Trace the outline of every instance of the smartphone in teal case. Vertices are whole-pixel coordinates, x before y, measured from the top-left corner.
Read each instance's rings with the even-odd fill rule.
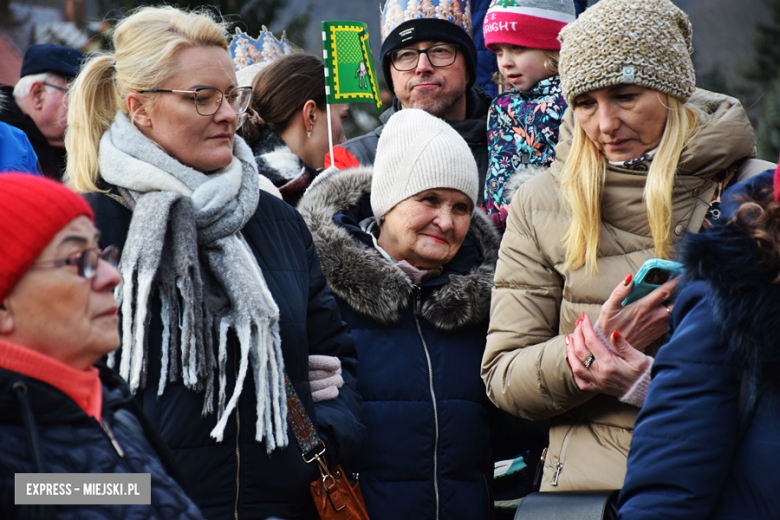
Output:
[[[623,307],[645,296],[666,282],[681,274],[683,270],[682,264],[673,261],[654,258],[647,260],[642,266],[634,278],[634,282],[631,292],[622,302]]]

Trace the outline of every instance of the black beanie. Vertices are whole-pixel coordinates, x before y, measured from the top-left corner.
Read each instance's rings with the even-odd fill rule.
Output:
[[[468,89],[472,87],[476,79],[477,49],[470,35],[460,27],[449,21],[438,19],[428,18],[409,20],[397,26],[387,37],[384,41],[381,48],[382,70],[389,89],[394,91],[390,69],[392,65],[389,55],[390,53],[420,41],[442,42],[455,44],[459,45],[459,51],[464,56],[469,76]]]

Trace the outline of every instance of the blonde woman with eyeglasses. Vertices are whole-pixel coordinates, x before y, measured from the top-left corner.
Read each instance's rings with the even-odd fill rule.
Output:
[[[300,216],[280,199],[260,190],[254,154],[236,132],[251,100],[251,87],[239,85],[227,48],[227,27],[207,14],[166,7],[144,7],[125,19],[113,30],[113,52],[91,58],[72,86],[67,140],[69,185],[88,194],[102,242],[118,244],[123,249],[118,268],[124,282],[118,287],[121,347],[109,361],[126,380],[181,468],[189,491],[207,518],[313,518],[314,510],[308,484],[319,475],[315,464],[305,464],[293,429],[288,427],[288,402],[305,410],[319,432],[330,463],[346,462],[359,448],[363,430],[357,419],[361,399],[355,390],[355,348],[323,277],[309,232]],[[312,394],[309,374],[309,355],[327,356],[338,372],[323,395]]]
[[[554,167],[525,184],[512,201],[496,273],[489,334],[481,372],[491,398],[499,407],[528,419],[551,419],[550,442],[543,462],[542,491],[617,489],[623,485],[634,422],[649,381],[652,356],[665,338],[676,280],[669,281],[633,304],[620,306],[632,288],[632,276],[648,258],[674,258],[675,244],[685,235],[718,221],[720,194],[731,183],[767,169],[764,163],[747,159],[755,155],[755,136],[742,106],[733,98],[696,89],[691,55],[691,26],[686,15],[668,0],[602,0],[561,31],[560,71],[563,93],[570,107],[563,119]]]

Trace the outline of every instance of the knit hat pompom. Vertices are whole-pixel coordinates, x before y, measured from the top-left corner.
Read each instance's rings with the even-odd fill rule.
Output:
[[[483,29],[485,44],[489,49],[492,44],[506,44],[538,49],[559,50],[560,46],[558,35],[562,28],[576,19],[576,12],[572,0],[492,0],[483,22]]]
[[[559,68],[563,93],[568,104],[572,105],[574,99],[583,93],[618,84],[634,84],[667,94],[685,103],[695,90],[695,73],[692,61],[692,27],[687,15],[669,0],[601,0],[561,31],[559,38],[561,45]]]
[[[439,188],[449,188],[461,191],[476,205],[478,194],[478,169],[468,144],[448,123],[422,110],[409,108],[402,110],[393,115],[385,126],[379,140],[374,165],[371,192],[371,204],[376,220],[380,222],[383,216],[400,202],[425,190]]]
[[[5,299],[34,261],[62,228],[78,216],[85,215],[94,221],[92,210],[83,198],[64,186],[54,181],[33,175],[8,173],[0,175],[0,242],[2,249],[0,256],[0,304]]]

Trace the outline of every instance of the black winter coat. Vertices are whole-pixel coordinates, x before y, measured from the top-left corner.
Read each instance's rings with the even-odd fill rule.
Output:
[[[11,520],[39,518],[74,519],[78,518],[101,519],[203,519],[198,509],[170,474],[176,473],[172,465],[165,466],[162,461],[171,455],[153,448],[162,444],[144,418],[135,412],[138,408],[134,402],[127,384],[115,373],[104,366],[99,366],[103,392],[101,419],[114,436],[125,457],[120,456],[97,420],[87,415],[69,396],[45,382],[0,368],[0,518]],[[47,506],[43,512],[41,506],[14,506],[14,473],[56,473],[151,473],[152,505],[69,505]],[[22,418],[25,406],[31,410],[36,434],[26,427]],[[32,455],[32,444],[37,442],[41,455],[42,467],[37,466]],[[12,387],[21,382],[27,390],[20,395]]]
[[[479,187],[484,186],[488,163],[487,136],[487,115],[492,99],[481,87],[475,85],[466,92],[466,119],[458,121],[447,121],[463,138],[469,146],[477,164],[479,177]],[[393,106],[382,114],[380,118],[383,124],[368,134],[350,139],[339,145],[346,150],[362,165],[370,166],[374,163],[378,142],[386,122],[397,111],[402,109],[401,103],[394,97]],[[484,190],[480,189],[479,193],[478,206],[484,206]]]
[[[358,421],[362,401],[356,390],[356,354],[352,338],[324,278],[310,234],[299,214],[287,204],[262,190],[256,213],[242,231],[256,258],[281,313],[280,330],[286,371],[305,407],[326,443],[329,461],[342,463],[356,456],[364,435],[364,428]],[[307,485],[320,475],[315,466],[304,463],[290,428],[288,448],[267,455],[265,445],[255,441],[256,408],[253,378],[247,377],[237,407],[225,429],[223,443],[218,443],[208,435],[216,423],[216,413],[202,418],[203,396],[186,389],[182,383],[167,385],[163,396],[157,397],[157,377],[151,376],[141,396],[143,409],[181,467],[188,489],[206,517],[212,519],[260,519],[275,516],[289,520],[317,518]],[[344,384],[335,400],[313,403],[308,378],[308,357],[311,353],[341,357]],[[95,213],[96,226],[102,232],[101,245],[124,245],[132,214],[128,209],[106,195],[92,194],[88,198]],[[160,371],[162,329],[159,301],[156,297],[152,310],[148,373],[158,375]],[[229,341],[227,367],[238,367],[238,343]],[[235,373],[228,372],[227,389],[235,385]]]

